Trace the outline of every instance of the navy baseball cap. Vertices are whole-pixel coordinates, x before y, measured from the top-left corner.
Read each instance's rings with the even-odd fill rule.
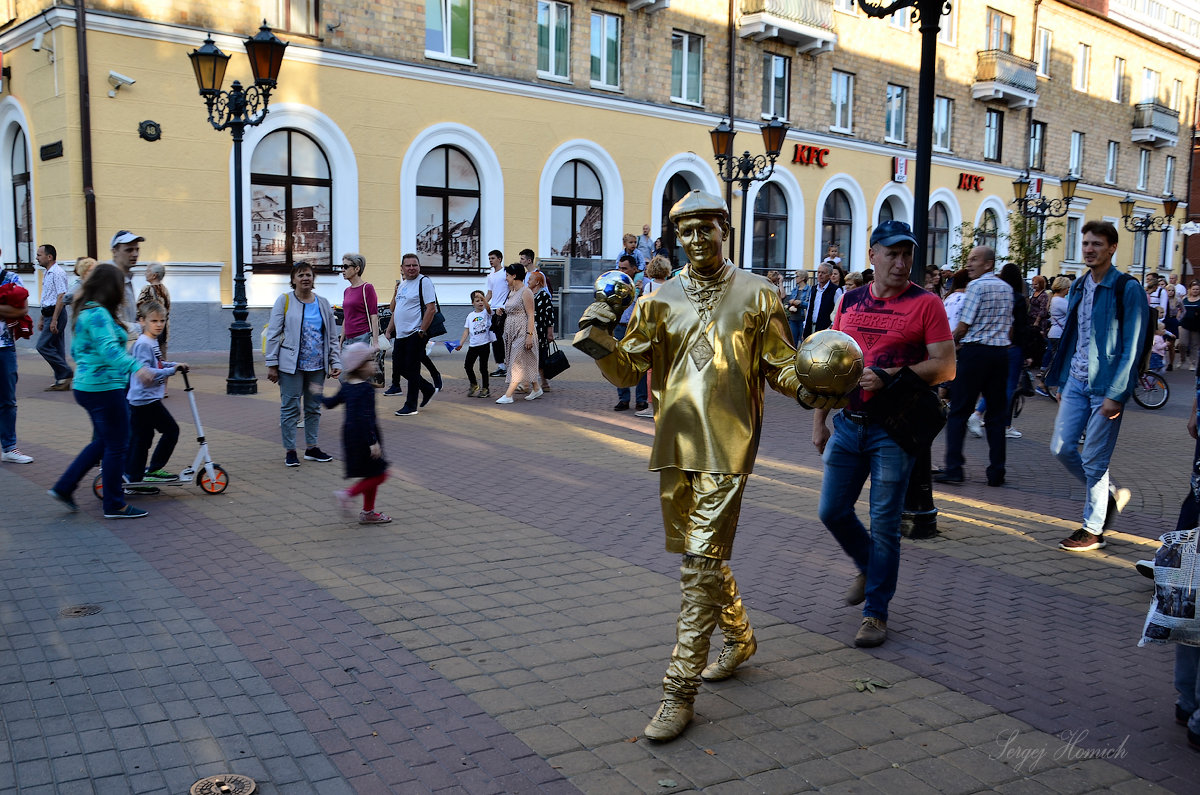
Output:
[[[908,242],[916,246],[918,243],[912,232],[911,228],[906,222],[891,220],[878,225],[872,233],[870,240],[871,245],[891,246],[901,242]]]

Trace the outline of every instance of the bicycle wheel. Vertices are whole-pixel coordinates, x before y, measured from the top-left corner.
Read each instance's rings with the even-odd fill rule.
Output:
[[[1147,373],[1139,377],[1132,396],[1139,405],[1147,409],[1154,410],[1163,407],[1169,398],[1169,388],[1164,378],[1156,373]]]

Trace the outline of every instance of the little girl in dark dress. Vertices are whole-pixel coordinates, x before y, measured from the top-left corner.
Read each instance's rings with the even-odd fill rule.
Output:
[[[370,383],[375,371],[373,351],[369,345],[354,342],[342,351],[342,365],[348,377],[336,395],[322,398],[325,407],[330,409],[345,402],[346,411],[343,429],[343,447],[346,478],[362,478],[349,488],[335,491],[333,496],[346,514],[352,511],[352,499],[361,493],[364,507],[359,514],[359,524],[391,523],[392,518],[375,510],[376,489],[386,480],[388,463],[382,456],[381,437],[375,413],[375,387]],[[319,393],[321,386],[315,383],[313,391]]]

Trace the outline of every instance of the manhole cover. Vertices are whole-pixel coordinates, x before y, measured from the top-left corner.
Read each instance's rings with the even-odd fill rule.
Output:
[[[238,774],[227,773],[208,777],[196,782],[190,789],[190,795],[249,795],[255,791],[256,785],[254,780],[246,776]]]
[[[89,616],[101,612],[103,608],[99,605],[75,605],[62,609],[59,614],[60,616],[69,618]]]

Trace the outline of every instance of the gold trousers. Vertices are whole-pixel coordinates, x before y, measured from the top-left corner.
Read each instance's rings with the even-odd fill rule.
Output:
[[[668,552],[700,557],[726,560],[730,559],[743,495],[749,475],[700,472],[669,467],[660,470],[660,498]]]
[[[663,683],[664,697],[692,703],[700,683],[700,674],[707,664],[711,635],[719,625],[727,642],[744,642],[752,635],[751,628],[730,568],[723,560],[685,555],[680,569],[681,607],[676,626],[676,641]]]

